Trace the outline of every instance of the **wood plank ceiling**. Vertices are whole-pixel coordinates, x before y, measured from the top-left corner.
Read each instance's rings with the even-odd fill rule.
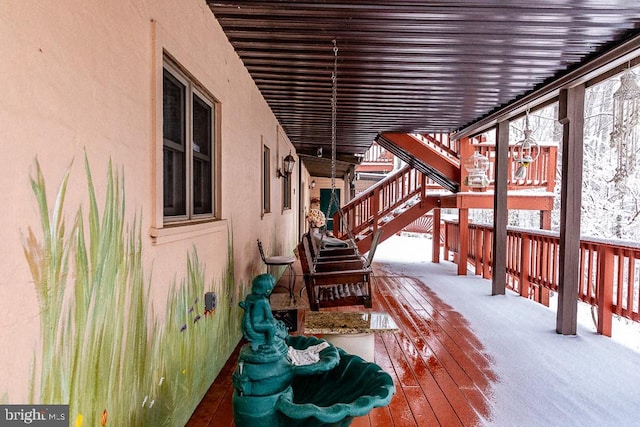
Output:
[[[347,164],[358,161],[357,155],[365,152],[380,131],[396,131],[424,133],[456,131],[558,77],[640,32],[640,0],[500,0],[420,1],[398,0],[372,1],[231,1],[207,0],[209,6],[298,152],[310,162],[322,146],[325,159],[331,157],[331,78],[334,60],[333,39],[338,46],[337,113],[337,154]],[[314,158],[312,175],[329,176],[330,166]]]

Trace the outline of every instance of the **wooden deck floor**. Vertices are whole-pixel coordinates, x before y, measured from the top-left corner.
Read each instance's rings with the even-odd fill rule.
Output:
[[[464,318],[441,300],[429,289],[428,285],[415,278],[379,272],[375,278],[373,301],[373,310],[387,312],[392,315],[400,329],[397,333],[378,334],[375,343],[375,361],[393,377],[396,387],[396,393],[388,407],[374,409],[368,416],[357,418],[352,423],[353,427],[456,426],[474,426],[489,418],[489,395],[491,383],[497,379],[492,369],[491,357],[483,350],[483,346],[470,330]],[[194,413],[187,426],[194,427],[234,427],[231,399],[233,391],[231,376],[237,361],[238,347]],[[363,310],[363,307],[347,307],[339,310]],[[303,321],[303,314],[298,317]]]

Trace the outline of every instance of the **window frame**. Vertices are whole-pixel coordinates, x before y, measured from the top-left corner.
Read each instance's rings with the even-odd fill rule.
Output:
[[[220,219],[219,195],[220,191],[219,181],[220,161],[218,153],[220,152],[219,139],[219,102],[187,72],[175,62],[165,55],[162,65],[162,87],[161,97],[163,101],[161,117],[163,122],[160,128],[162,133],[161,138],[162,142],[161,157],[162,172],[160,180],[162,219],[164,226],[176,225]],[[183,166],[185,170],[183,187],[185,202],[184,213],[167,216],[164,205],[165,196],[164,192],[165,184],[164,167],[165,157],[164,148],[172,144],[165,138],[164,129],[164,92],[165,72],[172,78],[184,86],[183,103],[184,110],[182,128],[184,140],[184,151],[185,155]],[[209,108],[208,122],[209,156],[194,152],[194,105],[197,102]],[[198,159],[208,165],[209,196],[207,212],[195,213],[197,209],[194,205],[196,198],[194,193],[197,186],[194,174],[195,162]]]
[[[271,213],[271,150],[267,145],[263,143],[262,146],[262,176],[261,195],[262,199],[261,208],[261,218],[266,214]]]
[[[291,174],[283,174],[282,179],[282,212],[287,211],[292,209],[292,187],[291,182],[293,173]]]

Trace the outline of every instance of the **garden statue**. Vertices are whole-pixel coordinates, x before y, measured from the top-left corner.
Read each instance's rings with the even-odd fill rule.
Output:
[[[263,274],[256,277],[252,282],[252,291],[243,302],[238,303],[244,311],[242,323],[242,328],[245,339],[251,344],[251,348],[254,352],[260,349],[267,351],[278,345],[287,335],[286,327],[282,321],[276,321],[273,317],[270,305],[268,298],[275,284],[274,278],[269,274]],[[275,337],[279,338],[278,342],[275,341]]]
[[[249,342],[241,348],[238,364],[232,379],[235,391],[233,398],[234,419],[236,427],[282,427],[349,426],[354,416],[366,415],[374,407],[387,405],[395,390],[391,377],[377,365],[363,361],[360,357],[348,354],[323,340],[313,337],[287,335],[285,324],[273,318],[268,298],[275,284],[274,278],[269,274],[260,274],[253,279],[251,293],[239,305],[244,311],[241,325],[244,338]]]

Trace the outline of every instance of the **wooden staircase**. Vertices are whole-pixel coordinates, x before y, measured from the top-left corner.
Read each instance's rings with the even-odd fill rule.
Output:
[[[354,237],[360,253],[366,253],[370,248],[375,232],[381,229],[380,242],[399,232],[405,227],[431,210],[440,206],[440,194],[426,194],[427,180],[427,175],[407,164],[406,166],[385,178],[352,200],[334,215],[334,234],[339,238]]]
[[[339,238],[354,238],[361,253],[365,253],[370,249],[374,234],[380,229],[380,242],[395,234],[434,208],[455,208],[466,211],[471,208],[490,210],[493,206],[493,189],[495,146],[479,141],[472,142],[467,138],[457,141],[441,135],[424,135],[390,132],[378,134],[375,140],[381,146],[405,162],[406,166],[380,181],[342,207],[334,216],[334,234]],[[539,158],[528,170],[525,178],[514,180],[512,176],[516,165],[513,159],[514,146],[510,146],[507,167],[509,171],[508,194],[508,209],[528,209],[546,212],[542,221],[546,224],[544,228],[550,228],[550,213],[553,206],[553,190],[555,183],[555,170],[557,151],[556,146],[542,146]],[[462,183],[467,172],[461,171],[460,155],[464,159],[475,151],[488,157],[491,166],[487,172],[490,184],[486,189],[475,191]],[[543,190],[535,194],[518,191],[525,189]]]
[[[459,192],[460,185],[460,164],[455,147],[451,147],[448,142],[431,135],[417,135],[402,133],[386,132],[379,134],[376,138],[377,143],[404,161],[406,166],[385,178],[352,200],[334,215],[334,234],[339,238],[353,237],[361,254],[370,249],[374,234],[380,229],[380,242],[385,240],[441,204],[441,195]],[[435,183],[439,193],[433,192]]]

